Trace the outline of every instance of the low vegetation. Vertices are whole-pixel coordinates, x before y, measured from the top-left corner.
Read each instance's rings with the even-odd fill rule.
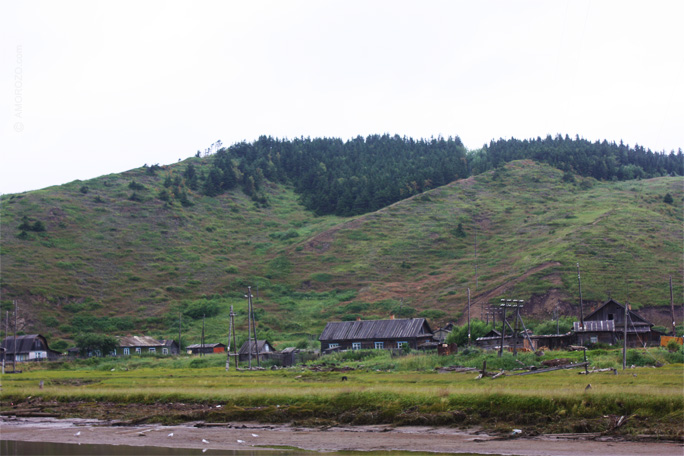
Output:
[[[634,438],[648,434],[653,438],[681,439],[684,402],[682,395],[682,364],[663,364],[671,353],[663,349],[631,350],[627,360],[642,360],[644,366],[578,376],[579,370],[556,371],[532,375],[477,379],[477,372],[453,373],[440,368],[456,365],[479,367],[485,358],[489,369],[517,369],[522,364],[534,365],[548,358],[563,358],[578,362],[584,354],[576,352],[550,352],[539,358],[532,354],[520,354],[517,361],[508,353],[502,358],[476,350],[466,350],[456,355],[443,357],[413,353],[395,357],[389,352],[372,350],[340,353],[324,357],[305,366],[266,371],[225,371],[225,355],[167,358],[156,357],[100,358],[59,363],[44,363],[20,374],[4,376],[2,414],[45,413],[63,417],[87,417],[128,421],[173,423],[201,420],[216,422],[254,420],[266,423],[291,423],[313,426],[353,424],[433,425],[467,427],[479,425],[493,432],[509,433],[514,428],[522,429],[527,436],[542,433],[590,432]],[[593,350],[588,355],[592,366],[620,366],[620,350]],[[684,356],[680,347],[676,361],[682,363]]]

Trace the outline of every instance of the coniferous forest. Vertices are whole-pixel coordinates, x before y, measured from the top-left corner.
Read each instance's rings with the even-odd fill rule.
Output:
[[[335,138],[302,138],[290,140],[263,136],[251,143],[241,142],[219,150],[213,157],[213,163],[207,174],[197,175],[191,165],[184,176],[191,186],[199,188],[205,195],[214,196],[239,186],[259,204],[269,204],[263,188],[267,181],[292,185],[306,208],[320,215],[330,214],[349,216],[371,212],[418,193],[495,168],[513,160],[528,159],[544,162],[564,171],[601,180],[625,180],[672,175],[684,175],[684,158],[681,150],[667,154],[607,141],[593,142],[576,137],[561,136],[521,140],[513,139],[492,141],[479,150],[468,152],[459,137],[420,139],[386,135],[374,135],[345,141]]]

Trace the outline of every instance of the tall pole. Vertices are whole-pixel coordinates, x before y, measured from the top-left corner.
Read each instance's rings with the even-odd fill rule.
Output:
[[[627,329],[628,311],[629,313],[628,308],[629,304],[625,302],[624,326],[623,341],[623,370],[626,369],[626,362],[627,342]]]
[[[227,351],[226,368],[225,366],[226,371],[230,371],[230,360],[231,342],[231,338],[233,331],[233,306],[231,305],[229,317],[229,328],[227,346]]]
[[[237,372],[238,367],[239,357],[238,349],[236,342],[236,337],[235,318],[235,314],[232,310],[232,305],[231,308],[231,312],[230,316],[233,329],[233,345],[235,348],[235,367]]]
[[[257,362],[257,366],[260,367],[260,355],[259,351],[257,334],[256,329],[256,322],[254,314],[253,303],[252,306],[252,323],[253,327],[254,343],[256,358]]]
[[[248,302],[248,338],[247,342],[248,354],[248,366],[251,371],[252,366],[251,345],[252,341],[251,340],[251,302],[251,287],[248,286],[248,292],[247,296]]]
[[[518,330],[519,310],[518,303],[514,299],[515,305],[515,311],[514,330],[513,328],[514,334],[514,338],[513,353],[517,358],[517,352],[518,334]]]
[[[559,335],[559,309],[558,304],[555,310],[556,315],[557,329],[557,333],[555,334]]]
[[[506,326],[506,307],[505,301],[504,304],[502,304],[503,308],[502,326],[501,337],[500,347],[498,355],[498,357],[502,357],[505,336]],[[501,299],[504,301],[506,300]]]
[[[6,321],[4,339],[5,341],[9,341],[9,311],[6,311]],[[5,372],[6,354],[6,350],[3,350],[2,369],[2,373],[4,376]],[[6,349],[6,342],[4,348]]]
[[[673,291],[672,278],[671,274],[669,278],[670,300],[671,307],[672,323],[672,336],[676,336],[676,332],[675,313],[674,308]]]
[[[580,306],[580,326],[581,330],[584,330],[583,309],[582,295],[581,284],[580,267],[578,262],[577,264],[577,272],[579,288]]]
[[[202,328],[201,341],[200,356],[204,356],[204,352],[205,334],[205,316],[203,313],[203,321]]]
[[[178,342],[179,354],[181,353],[182,347],[181,337],[182,325],[182,311],[179,310],[179,333]]]
[[[478,261],[477,254],[477,222],[473,219],[475,223],[474,224],[475,231],[474,235],[475,243],[475,282],[476,280],[475,287],[476,292],[478,288],[478,266],[477,259]]]
[[[17,330],[17,323],[18,319],[17,317],[18,311],[18,307],[16,299],[14,302],[15,306],[15,314],[14,333],[13,362],[13,372],[17,373],[16,372],[16,366],[17,346],[17,334],[16,336]]]
[[[467,288],[468,304],[468,346],[470,346],[471,342],[471,330],[470,311],[471,304],[470,297],[470,288]]]

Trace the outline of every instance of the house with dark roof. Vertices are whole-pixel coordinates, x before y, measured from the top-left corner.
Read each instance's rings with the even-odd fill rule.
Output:
[[[581,345],[604,343],[612,345],[622,343],[625,329],[625,315],[627,315],[626,327],[627,335],[627,346],[659,345],[661,333],[652,330],[654,325],[631,309],[625,310],[625,306],[613,299],[608,299],[584,318],[584,326],[579,322],[574,322],[573,329],[576,336],[576,344]]]
[[[258,352],[259,360],[271,358],[277,351],[267,340],[257,340],[257,344],[255,345],[253,340],[249,340],[244,343],[238,352],[239,361],[248,361],[250,356],[250,350],[252,360],[256,361]]]
[[[1,346],[5,353],[5,360],[11,362],[13,361],[16,353],[16,362],[36,361],[47,360],[55,360],[61,357],[61,353],[49,348],[46,338],[39,334],[34,334],[30,335],[12,336],[4,339]]]
[[[337,322],[328,322],[319,339],[321,346],[321,351],[369,349],[390,349],[401,348],[406,345],[413,349],[424,348],[428,346],[437,346],[433,339],[433,332],[424,318],[415,318],[411,319],[364,320]]]

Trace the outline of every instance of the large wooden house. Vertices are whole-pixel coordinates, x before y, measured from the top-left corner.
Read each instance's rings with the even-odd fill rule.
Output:
[[[589,345],[599,343],[614,345],[623,343],[625,328],[625,315],[627,315],[626,331],[627,335],[627,346],[658,345],[661,334],[652,329],[654,325],[630,309],[625,312],[625,306],[613,299],[609,299],[584,318],[584,326],[579,322],[574,322],[573,328],[577,345]]]
[[[39,334],[33,334],[31,335],[11,336],[4,339],[1,346],[5,355],[5,361],[10,362],[14,361],[19,362],[50,360],[55,360],[61,357],[61,353],[53,350],[49,348],[46,338]]]
[[[424,318],[415,318],[413,319],[364,320],[340,322],[329,322],[319,338],[322,352],[331,350],[382,349],[402,348],[406,344],[413,350],[435,344],[433,340],[433,332]]]
[[[148,336],[124,336],[119,338],[119,347],[111,355],[115,356],[120,355],[127,356],[137,354],[150,354],[173,355],[179,353],[179,348],[177,343],[173,340],[158,340]]]

